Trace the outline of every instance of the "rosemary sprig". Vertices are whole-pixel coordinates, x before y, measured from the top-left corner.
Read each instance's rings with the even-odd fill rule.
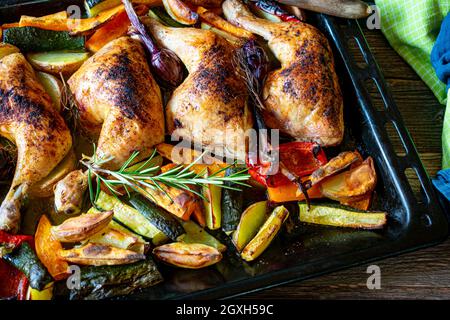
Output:
[[[219,176],[221,172],[234,165],[234,163],[217,171],[209,175],[205,175],[205,172],[196,173],[190,169],[203,157],[206,151],[202,154],[193,162],[187,166],[179,165],[164,172],[156,174],[160,170],[160,166],[150,164],[156,155],[156,149],[153,153],[142,165],[135,169],[130,169],[134,161],[138,156],[140,152],[134,152],[125,162],[119,170],[111,170],[103,168],[101,166],[112,159],[99,159],[96,155],[95,145],[94,148],[94,156],[91,157],[83,156],[81,162],[87,169],[88,185],[90,200],[94,206],[101,190],[101,185],[108,189],[112,195],[117,198],[126,194],[129,196],[131,191],[142,193],[154,198],[147,190],[161,191],[172,200],[163,186],[170,187],[191,192],[204,199],[204,196],[191,186],[219,185],[220,187],[235,190],[241,190],[238,188],[224,184],[227,181],[239,186],[250,187],[244,182],[251,177],[246,173],[246,169],[225,177]],[[124,191],[120,191],[119,187],[123,187]]]

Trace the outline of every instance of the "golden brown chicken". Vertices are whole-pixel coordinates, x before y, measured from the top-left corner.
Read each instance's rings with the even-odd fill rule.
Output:
[[[109,43],[83,64],[80,68],[68,81],[71,90],[77,103],[81,126],[94,140],[98,140],[96,154],[98,159],[112,159],[101,166],[113,170],[119,168],[135,151],[139,151],[142,157],[149,156],[153,146],[164,141],[164,117],[161,92],[150,71],[142,45],[137,41],[127,37],[122,37]],[[55,186],[55,205],[58,212],[75,213],[80,210],[82,198],[87,186],[87,175],[79,170],[69,174]]]
[[[191,28],[171,28],[163,26],[155,20],[144,16],[142,20],[146,25],[160,45],[169,49],[176,53],[187,67],[189,74],[185,80],[173,93],[166,107],[166,122],[169,133],[195,143],[201,143],[203,147],[213,150],[217,154],[238,159],[245,159],[246,146],[245,141],[245,132],[252,127],[252,117],[247,104],[248,95],[244,79],[240,77],[233,62],[235,52],[235,48],[224,39],[210,31]]]
[[[122,37],[109,43],[83,64],[77,72],[73,74],[68,83],[77,103],[82,128],[94,138],[98,137],[97,156],[101,159],[114,158],[104,166],[114,169],[120,167],[131,155],[136,150],[148,156],[152,147],[164,140],[164,116],[161,95],[159,87],[151,75],[144,51],[140,43],[128,37]]]
[[[31,186],[45,177],[52,171],[71,149],[72,141],[70,131],[62,118],[52,105],[51,99],[37,79],[33,70],[22,54],[14,53],[0,59],[0,135],[16,144],[18,152],[15,174],[9,191],[0,208],[0,230],[16,233],[20,226],[20,210],[21,204]]]
[[[343,101],[334,65],[333,55],[327,39],[315,28],[305,23],[299,22],[286,22],[276,23],[255,17],[240,0],[226,0],[223,4],[223,10],[226,17],[229,21],[265,38],[268,42],[269,47],[281,64],[281,68],[269,74],[263,89],[263,96],[265,107],[263,114],[266,124],[271,128],[277,128],[300,141],[309,141],[316,142],[323,146],[337,145],[342,141],[344,129],[343,118]]]

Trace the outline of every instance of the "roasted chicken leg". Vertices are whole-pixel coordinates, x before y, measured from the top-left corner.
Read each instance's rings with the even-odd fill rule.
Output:
[[[334,65],[333,55],[327,39],[314,27],[302,22],[285,22],[277,23],[255,17],[240,0],[226,0],[223,4],[224,14],[228,20],[266,39],[270,48],[281,64],[281,68],[270,73],[263,88],[263,98],[265,106],[263,113],[264,119],[268,127],[277,128],[298,140],[316,142],[323,146],[337,145],[342,141],[344,129],[343,118],[343,100]]]
[[[143,48],[139,42],[128,37],[122,37],[109,43],[83,64],[80,68],[68,81],[71,90],[77,103],[81,126],[94,140],[98,140],[96,154],[98,159],[109,160],[101,166],[113,170],[120,167],[135,151],[139,151],[142,157],[149,156],[154,145],[164,141],[164,117],[161,92],[150,71]],[[79,169],[69,174],[55,186],[55,203],[57,211],[69,213],[76,213],[80,208],[84,192],[87,187],[87,176]]]
[[[27,196],[27,192],[31,186],[48,175],[69,151],[72,145],[71,134],[64,120],[53,107],[51,99],[37,79],[33,70],[23,55],[19,53],[13,53],[0,59],[0,135],[12,141],[17,147],[18,154],[15,174],[9,191],[0,208],[0,230],[16,233],[20,226],[20,208],[23,199]]]
[[[142,22],[146,25],[160,45],[169,49],[176,53],[187,67],[189,74],[185,80],[173,93],[166,107],[166,120],[168,131],[174,136],[196,143],[201,143],[203,147],[212,150],[217,154],[237,159],[245,159],[246,146],[245,139],[246,131],[252,127],[252,117],[247,104],[248,94],[244,79],[240,77],[233,62],[235,52],[235,48],[225,40],[211,31],[191,28],[169,28],[148,17],[142,17]]]

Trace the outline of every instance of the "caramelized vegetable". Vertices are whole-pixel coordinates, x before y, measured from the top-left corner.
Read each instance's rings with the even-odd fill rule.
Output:
[[[84,193],[88,186],[87,176],[83,172],[82,170],[77,170],[71,172],[65,176],[62,180],[58,181],[54,188],[55,204],[55,211],[70,214],[75,214],[80,212]]]
[[[47,52],[31,53],[27,54],[27,59],[30,63],[35,69],[54,74],[58,75],[61,73],[66,76],[68,76],[75,72],[83,63],[83,62],[89,58],[89,53],[82,51],[78,52],[63,50],[61,51],[53,51]]]
[[[182,24],[187,25],[193,25],[197,22],[198,18],[198,14],[194,12],[185,4],[180,0],[162,0],[165,8],[167,12],[173,19]]]
[[[46,30],[61,31],[70,31],[67,21],[67,14],[64,10],[63,12],[57,13],[52,15],[40,17],[34,17],[30,16],[22,15],[19,22],[19,27],[35,27]]]
[[[268,204],[267,201],[262,201],[254,204],[250,206],[244,211],[242,215],[238,226],[235,232],[233,233],[232,240],[236,248],[240,253],[244,248],[258,232],[261,226],[263,225],[267,218],[267,208]]]
[[[200,6],[197,8],[197,12],[199,15],[201,20],[209,24],[210,25],[229,33],[237,37],[246,38],[254,38],[254,35],[250,32],[242,28],[236,26],[232,24],[218,15],[211,11]]]
[[[36,253],[38,257],[43,264],[47,269],[52,277],[56,280],[60,280],[66,278],[68,275],[68,266],[67,262],[59,258],[58,253],[62,248],[61,243],[53,238],[51,232],[51,224],[46,215],[42,215],[39,222],[35,235],[35,243]]]
[[[217,249],[203,244],[193,243],[172,243],[157,247],[153,250],[153,254],[160,260],[166,263],[179,267],[193,269],[197,269],[209,266],[218,262],[222,259],[222,254]]]
[[[228,32],[211,25],[211,24],[202,21],[201,25],[201,29],[208,30],[212,31],[213,32],[227,40],[230,43],[237,47],[241,46],[243,42],[242,38],[235,36]]]
[[[301,201],[305,200],[305,196],[296,184],[290,182],[290,183],[286,184],[276,187],[267,187],[267,191],[268,199],[273,202],[277,203],[293,201]],[[307,191],[309,199],[316,199],[324,197],[320,189],[319,185],[314,185]],[[302,182],[307,181],[309,177],[302,178]]]
[[[336,175],[325,180],[320,185],[323,195],[331,199],[340,201],[350,199],[355,200],[359,197],[363,198],[368,193],[373,191],[376,185],[377,178],[374,166],[373,160],[370,156],[359,166],[346,172]]]
[[[246,245],[241,254],[242,258],[247,261],[252,261],[262,254],[267,247],[268,247],[279,231],[282,225],[289,215],[289,211],[283,206],[280,206],[275,208],[271,214],[259,230],[255,237]]]
[[[221,202],[222,188],[219,186],[210,184],[208,185],[204,185],[202,189],[203,194],[205,198],[203,202],[204,203],[206,222],[207,227],[212,230],[219,229],[221,226],[222,213],[221,208]],[[205,175],[210,175],[209,169]]]
[[[113,211],[106,211],[93,214],[84,214],[80,216],[68,219],[60,225],[53,227],[51,231],[54,238],[60,241],[65,242],[77,242],[88,239],[90,237],[99,232],[103,229],[106,228],[112,219],[113,215]]]
[[[20,51],[18,48],[10,44],[6,43],[0,42],[0,59],[10,54],[15,53],[19,53]]]
[[[333,175],[345,169],[355,162],[358,161],[360,156],[358,152],[342,152],[337,156],[331,159],[325,164],[316,170],[312,173],[310,178],[312,185],[316,184],[324,179]]]
[[[102,47],[111,41],[120,37],[126,34],[130,25],[130,21],[125,11],[123,11],[96,31],[89,39],[86,43],[86,48],[91,51],[95,52],[99,51]]]
[[[370,212],[358,210],[352,208],[339,205],[329,204],[311,205],[309,210],[305,203],[299,203],[299,207],[300,221],[309,223],[333,226],[354,228],[373,229],[381,229],[386,223],[386,212]]]
[[[187,243],[199,243],[207,245],[216,248],[220,252],[226,251],[227,247],[216,239],[216,238],[209,234],[206,230],[195,223],[191,221],[182,221],[182,225],[186,233],[179,237],[176,241]]]
[[[73,263],[84,265],[102,266],[105,265],[117,265],[128,264],[145,259],[145,255],[128,250],[116,248],[108,245],[88,243],[84,246],[67,250],[60,250],[59,253],[60,258]]]
[[[69,30],[72,35],[82,35],[97,29],[105,23],[109,21],[119,14],[125,10],[123,5],[120,5],[105,11],[100,12],[97,16],[85,19],[67,19],[67,23],[69,27]]]

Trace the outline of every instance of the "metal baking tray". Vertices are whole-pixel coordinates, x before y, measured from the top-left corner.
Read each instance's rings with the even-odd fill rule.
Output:
[[[379,179],[376,191],[375,208],[389,212],[388,226],[382,231],[353,230],[307,225],[302,225],[290,232],[284,230],[264,254],[255,263],[245,263],[228,255],[220,264],[201,270],[189,270],[160,266],[165,282],[123,298],[130,299],[204,299],[227,298],[317,276],[348,267],[400,254],[436,244],[444,240],[448,234],[448,222],[440,206],[429,179],[382,74],[363,34],[360,22],[339,19],[320,14],[308,13],[310,22],[321,30],[328,38],[332,46],[344,96],[346,129],[344,143],[330,153],[337,152],[341,149],[350,150],[356,148],[365,156],[373,156]],[[16,21],[21,14],[42,15],[66,8],[69,4],[80,4],[80,1],[52,1],[45,0],[19,4],[0,7],[0,18],[2,23]],[[405,151],[403,155],[397,155],[390,140],[386,127],[388,123],[392,125],[399,137]],[[405,174],[407,168],[415,171],[421,186],[421,198],[417,199]],[[380,111],[375,107],[367,85],[369,80],[373,80],[385,105]],[[355,41],[366,63],[362,66],[358,64],[349,49],[349,41]]]

